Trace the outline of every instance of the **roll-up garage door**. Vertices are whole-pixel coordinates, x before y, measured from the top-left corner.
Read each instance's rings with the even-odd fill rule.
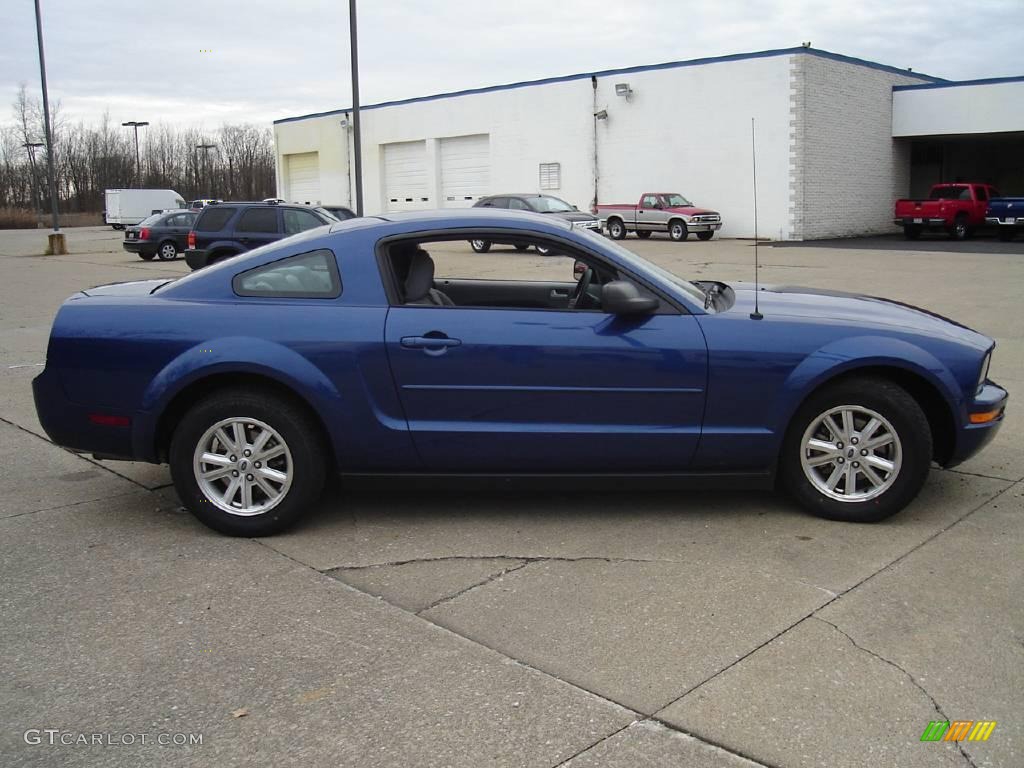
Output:
[[[287,199],[292,202],[315,205],[320,203],[320,180],[318,152],[304,153],[287,155],[287,166],[289,189]]]
[[[441,207],[451,208],[470,207],[477,200],[489,193],[490,169],[489,135],[481,134],[440,139],[441,177]]]
[[[428,195],[426,152],[425,141],[413,141],[387,144],[383,145],[385,206],[388,211],[398,211],[432,208]]]

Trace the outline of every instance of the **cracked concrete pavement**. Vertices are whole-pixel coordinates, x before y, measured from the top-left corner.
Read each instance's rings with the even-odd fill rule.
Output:
[[[165,467],[89,460],[50,445],[35,419],[29,384],[44,358],[49,323],[61,299],[82,287],[110,281],[184,274],[183,263],[146,263],[121,251],[117,232],[91,228],[69,230],[70,256],[36,257],[45,232],[0,232],[0,545],[3,549],[0,638],[0,765],[180,765],[527,766],[1018,766],[1024,763],[1024,615],[1020,609],[1024,449],[1015,402],[997,439],[985,452],[955,471],[934,471],[920,498],[899,516],[877,526],[852,526],[809,518],[773,494],[488,490],[333,489],[298,529],[258,542],[217,537],[180,510]],[[1018,396],[1024,389],[1024,326],[1014,309],[1024,277],[1024,244],[962,243],[955,249],[895,249],[876,241],[761,248],[761,280],[879,293],[951,316],[998,339],[992,375]],[[750,279],[749,242],[676,243],[630,240],[625,244],[669,268],[699,278]],[[25,744],[29,727],[77,733],[202,733],[204,743],[183,748],[140,744],[84,748]],[[935,719],[997,720],[998,725],[985,743],[920,743],[922,730]],[[532,256],[469,254],[464,264],[495,275]]]

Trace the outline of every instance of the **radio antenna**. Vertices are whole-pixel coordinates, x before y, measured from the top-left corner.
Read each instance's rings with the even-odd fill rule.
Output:
[[[759,310],[759,277],[758,236],[757,197],[756,169],[755,119],[751,117],[752,162],[753,194],[754,228],[755,281],[755,309],[750,315],[750,319],[759,320],[764,319]]]

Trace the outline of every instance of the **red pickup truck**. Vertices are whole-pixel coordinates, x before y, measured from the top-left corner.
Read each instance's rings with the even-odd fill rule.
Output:
[[[972,235],[977,228],[985,225],[986,211],[990,198],[999,196],[998,190],[988,184],[974,183],[942,183],[932,186],[928,199],[898,199],[895,204],[894,224],[902,226],[907,239],[917,239],[925,229],[943,229],[954,239],[963,239]]]
[[[684,241],[692,231],[701,240],[709,240],[722,225],[720,213],[696,207],[679,193],[644,193],[636,205],[598,205],[595,212],[612,239],[624,239],[627,233],[635,231],[639,238],[646,239],[654,232],[667,232],[673,241]]]

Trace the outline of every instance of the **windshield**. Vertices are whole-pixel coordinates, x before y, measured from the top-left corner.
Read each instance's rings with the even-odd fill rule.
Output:
[[[572,212],[574,208],[566,202],[554,197],[546,196],[539,196],[535,198],[528,198],[527,202],[533,210],[542,213]]]
[[[692,283],[657,265],[637,255],[615,242],[592,230],[581,230],[575,230],[582,236],[593,239],[595,243],[613,251],[634,270],[642,275],[652,276],[670,282],[684,292],[692,299],[702,305],[705,297],[705,292]]]
[[[677,194],[668,194],[663,197],[668,207],[689,207],[693,205],[691,202],[681,195]]]

